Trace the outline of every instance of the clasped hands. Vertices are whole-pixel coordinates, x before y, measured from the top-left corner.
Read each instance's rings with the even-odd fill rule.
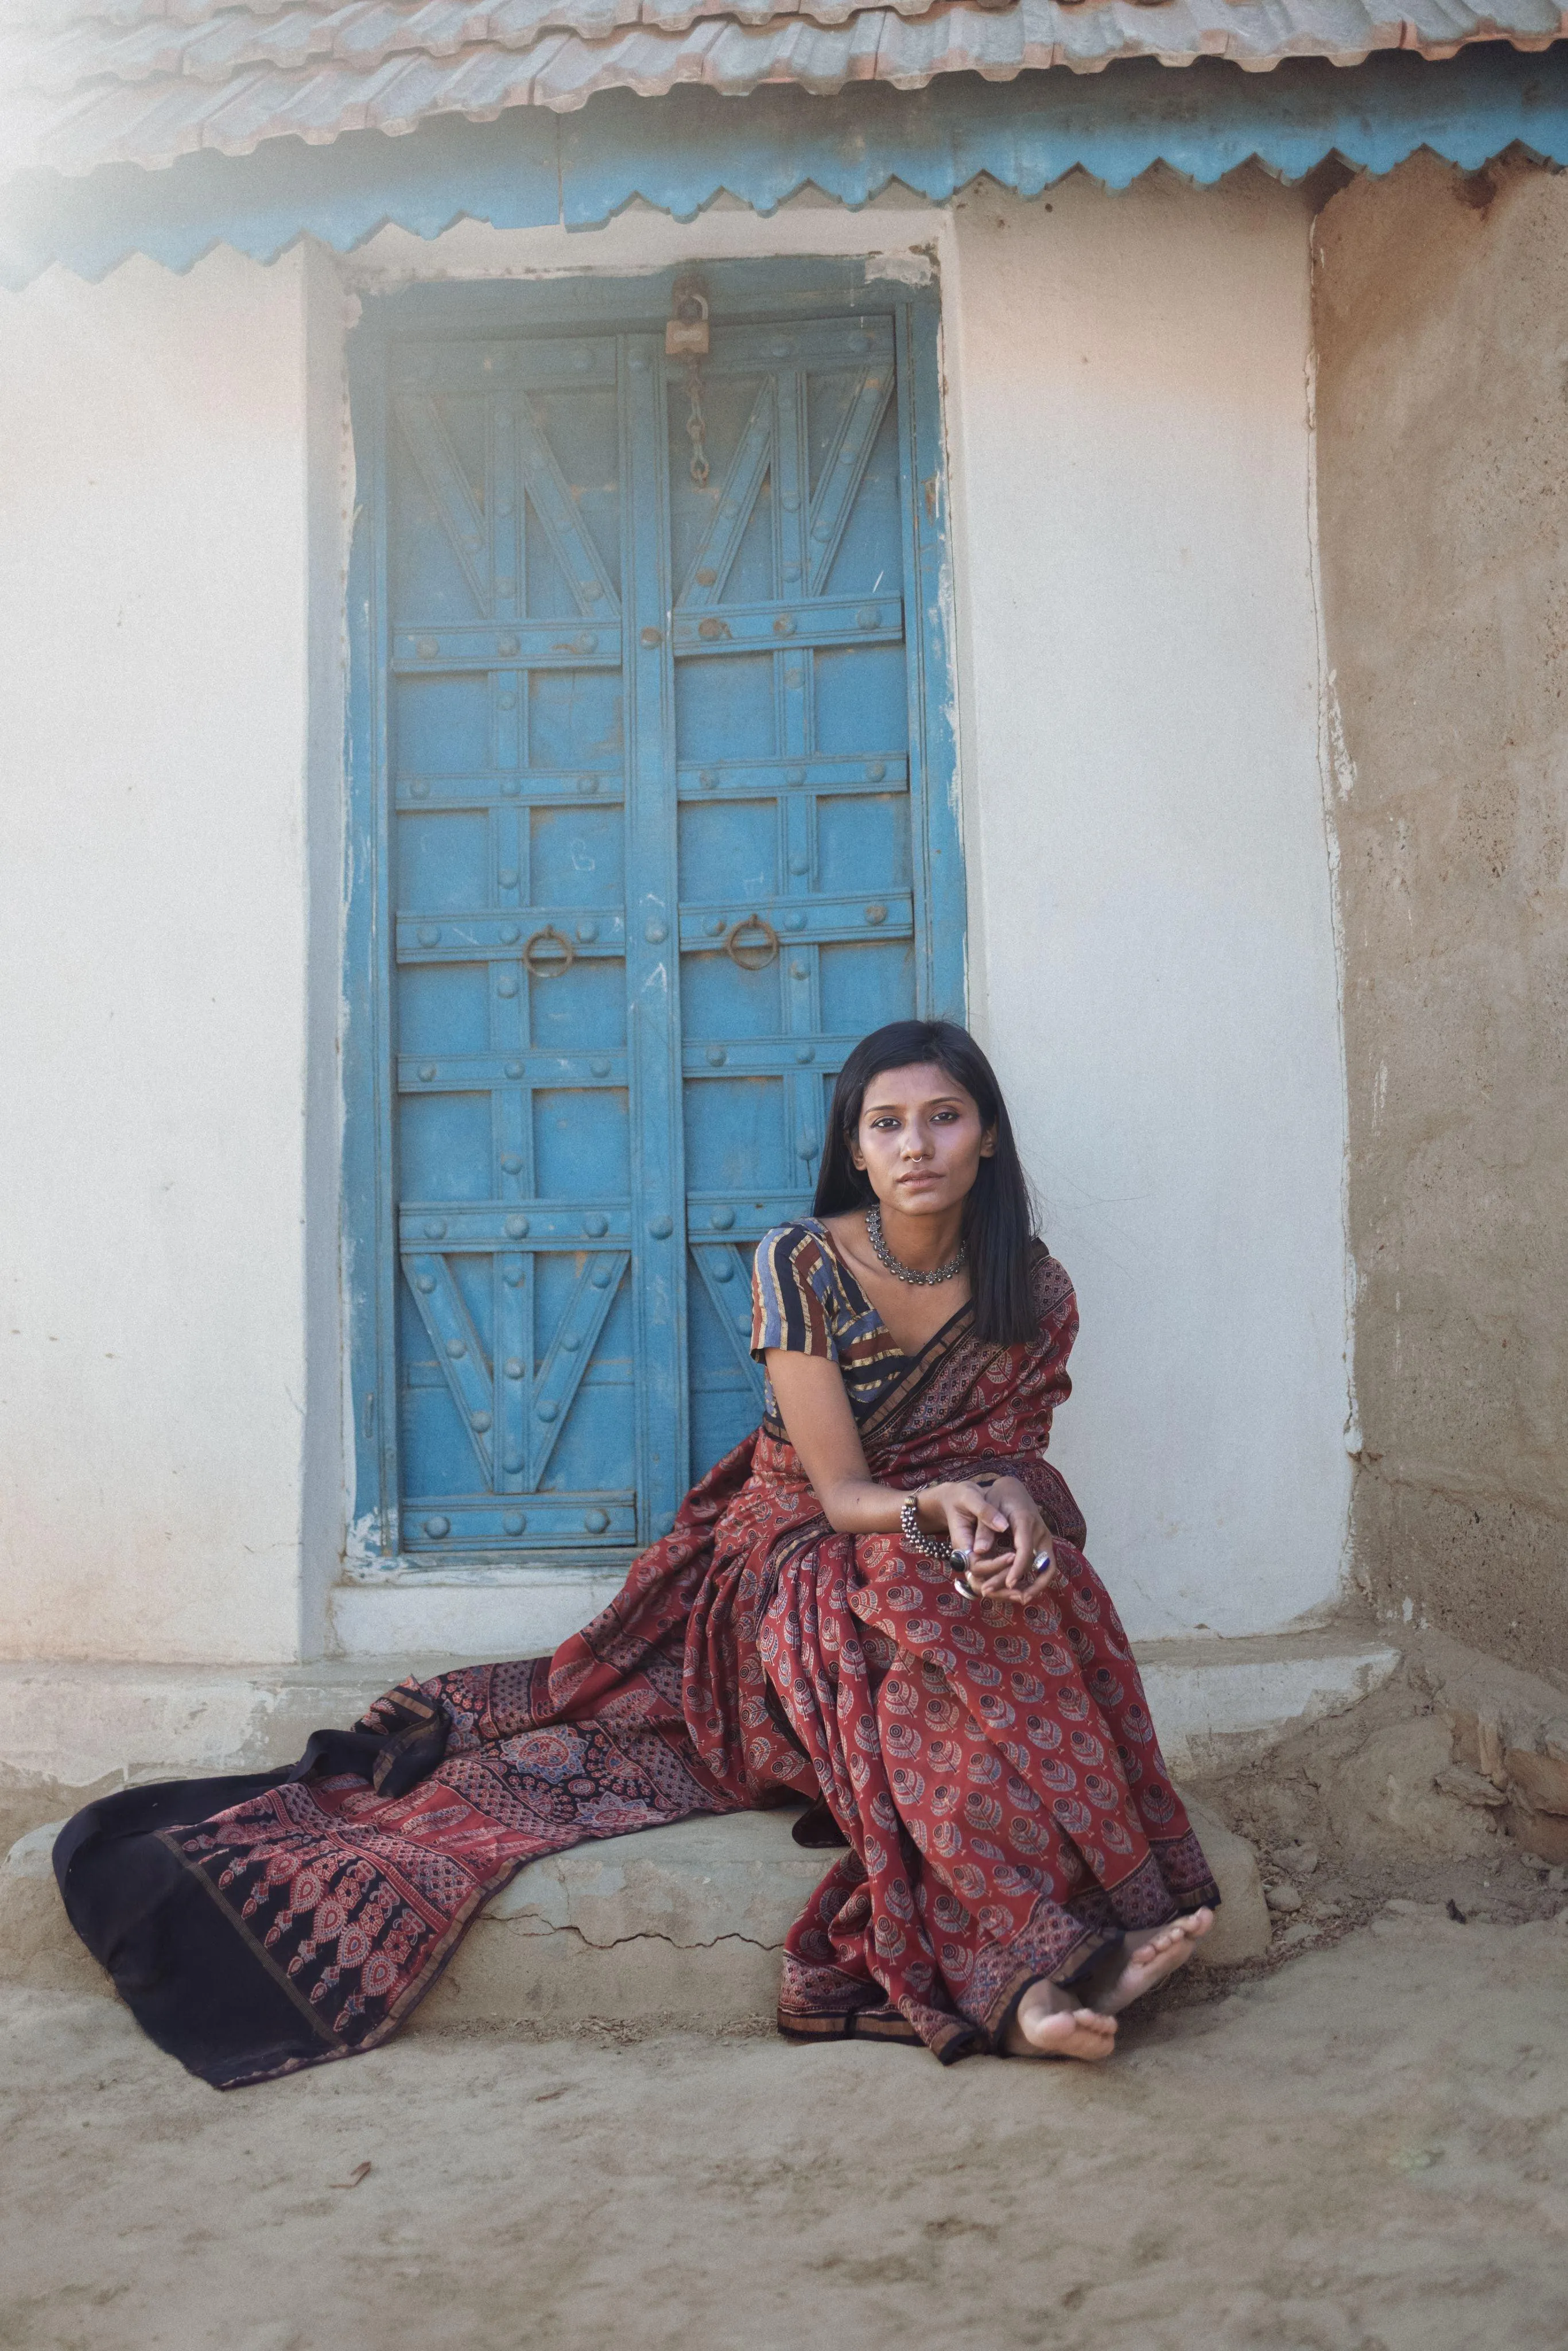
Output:
[[[925,1533],[944,1537],[956,1552],[968,1553],[967,1584],[978,1598],[1001,1598],[1022,1604],[1039,1598],[1060,1579],[1052,1537],[1032,1495],[1020,1480],[1004,1476],[985,1487],[963,1481],[925,1487],[916,1496],[918,1520]]]

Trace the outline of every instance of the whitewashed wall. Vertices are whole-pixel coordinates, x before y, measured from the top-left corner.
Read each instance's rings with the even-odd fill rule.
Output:
[[[276,1659],[299,1653],[308,1553],[318,1579],[335,1534],[339,1403],[306,1311],[308,508],[311,269],[298,254],[265,271],[220,251],[183,279],[139,260],[92,288],[57,270],[24,298],[0,298],[0,769],[5,907],[0,996],[6,1071],[0,1167],[7,1233],[0,1367],[0,1654],[39,1656]],[[317,1176],[314,1226],[335,1221],[330,1154]],[[309,1316],[337,1326],[330,1249]],[[336,438],[324,452],[330,509],[340,503]],[[338,856],[332,845],[327,909],[333,959]]]
[[[1289,1623],[1336,1596],[1349,1497],[1343,1176],[1344,1109],[1332,897],[1320,780],[1309,406],[1310,320],[1305,213],[1289,193],[1252,177],[1207,193],[1155,179],[1115,199],[1074,181],[1033,205],[974,193],[960,204],[952,317],[958,382],[950,424],[960,465],[956,554],[963,620],[972,1014],[996,1056],[1047,1211],[1046,1232],[1076,1280],[1082,1316],[1074,1399],[1059,1419],[1057,1456],[1085,1506],[1093,1556],[1135,1633],[1247,1633]]]
[[[1263,183],[1204,193],[1153,184],[1114,198],[1079,183],[1034,206],[977,193],[946,214],[885,204],[858,216],[810,201],[764,223],[727,206],[685,228],[639,209],[595,235],[456,229],[432,244],[383,232],[347,276],[621,271],[691,256],[879,250],[913,273],[934,245],[944,284],[975,1022],[997,1055],[1085,1316],[1078,1395],[1060,1422],[1060,1455],[1089,1510],[1095,1556],[1139,1631],[1265,1629],[1334,1594],[1345,1515],[1340,1048],[1328,877],[1319,795],[1307,405],[1306,220],[1295,199]],[[15,1073],[1,1180],[16,1220],[0,1428],[5,1470],[0,1655],[267,1660],[319,1649],[525,1648],[557,1636],[592,1597],[500,1583],[350,1590],[325,1605],[341,1533],[334,1077],[340,429],[336,286],[321,256],[260,268],[219,253],[183,280],[136,262],[95,289],[57,274],[0,306],[0,444],[8,448],[0,638],[11,650],[2,708],[13,925],[0,1004]]]

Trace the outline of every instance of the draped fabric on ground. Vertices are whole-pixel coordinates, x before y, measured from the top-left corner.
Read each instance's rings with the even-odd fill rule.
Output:
[[[383,2042],[431,1988],[475,1914],[527,1861],[570,1845],[687,1817],[801,1798],[823,1801],[848,1843],[788,1938],[779,2021],[789,2035],[863,2033],[925,2043],[944,2062],[997,2046],[1023,1990],[1042,1976],[1071,1982],[1117,1934],[1218,1899],[1213,1879],[1164,1769],[1136,1671],[1110,1598],[1082,1555],[1082,1519],[1044,1453],[1077,1322],[1068,1277],[1042,1250],[1033,1267],[1040,1342],[1001,1350],[977,1342],[961,1309],[861,1426],[872,1474],[904,1488],[990,1470],[1021,1477],[1058,1535],[1063,1585],[1037,1605],[977,1601],[894,1535],[852,1538],[830,1531],[790,1446],[760,1431],[736,1448],[687,1497],[672,1531],[641,1558],[611,1606],[549,1657],[468,1668],[392,1690],[348,1733],[319,1733],[292,1771],[124,1792],[79,1813],[57,1841],[56,1869],[70,1917],[153,2038],[218,2087],[261,2081]]]

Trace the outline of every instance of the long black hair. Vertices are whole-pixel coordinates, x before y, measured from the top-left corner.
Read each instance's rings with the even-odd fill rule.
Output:
[[[968,1252],[976,1336],[995,1344],[1030,1343],[1039,1335],[1029,1268],[1035,1212],[1001,1091],[985,1053],[965,1029],[949,1021],[903,1020],[884,1026],[861,1040],[851,1051],[836,1082],[812,1210],[818,1219],[870,1205],[876,1197],[867,1175],[854,1165],[852,1153],[867,1086],[886,1070],[933,1063],[977,1102],[983,1127],[995,1130],[994,1152],[980,1160],[977,1179],[965,1203],[962,1233]]]

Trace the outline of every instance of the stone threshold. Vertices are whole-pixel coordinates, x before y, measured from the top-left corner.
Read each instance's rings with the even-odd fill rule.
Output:
[[[505,1643],[434,1651],[413,1649],[298,1665],[111,1664],[0,1661],[0,1773],[81,1792],[153,1778],[274,1768],[298,1756],[314,1729],[350,1724],[375,1696],[410,1673],[422,1677],[468,1661],[535,1653],[549,1644]],[[1266,1745],[1300,1724],[1352,1707],[1391,1676],[1400,1660],[1397,1648],[1359,1632],[1327,1629],[1249,1636],[1145,1641],[1135,1645],[1151,1708],[1170,1766],[1177,1775],[1211,1769]],[[567,1632],[587,1616],[579,1593],[577,1608],[569,1601]]]
[[[701,1818],[583,1846],[527,1865],[476,1920],[446,1971],[409,2023],[413,2032],[475,2030],[541,2037],[601,2026],[625,2031],[762,2032],[773,2025],[784,1937],[836,1856],[793,1843],[789,1813],[772,1812]],[[69,1929],[53,1879],[49,1855],[59,1822],[18,1839],[0,1868],[0,1979],[46,1990],[110,1995],[113,1987]],[[1270,1925],[1251,1848],[1190,1798],[1194,1822],[1223,1893],[1221,1914],[1200,1955],[1211,1967],[1238,1965],[1269,1949]]]

